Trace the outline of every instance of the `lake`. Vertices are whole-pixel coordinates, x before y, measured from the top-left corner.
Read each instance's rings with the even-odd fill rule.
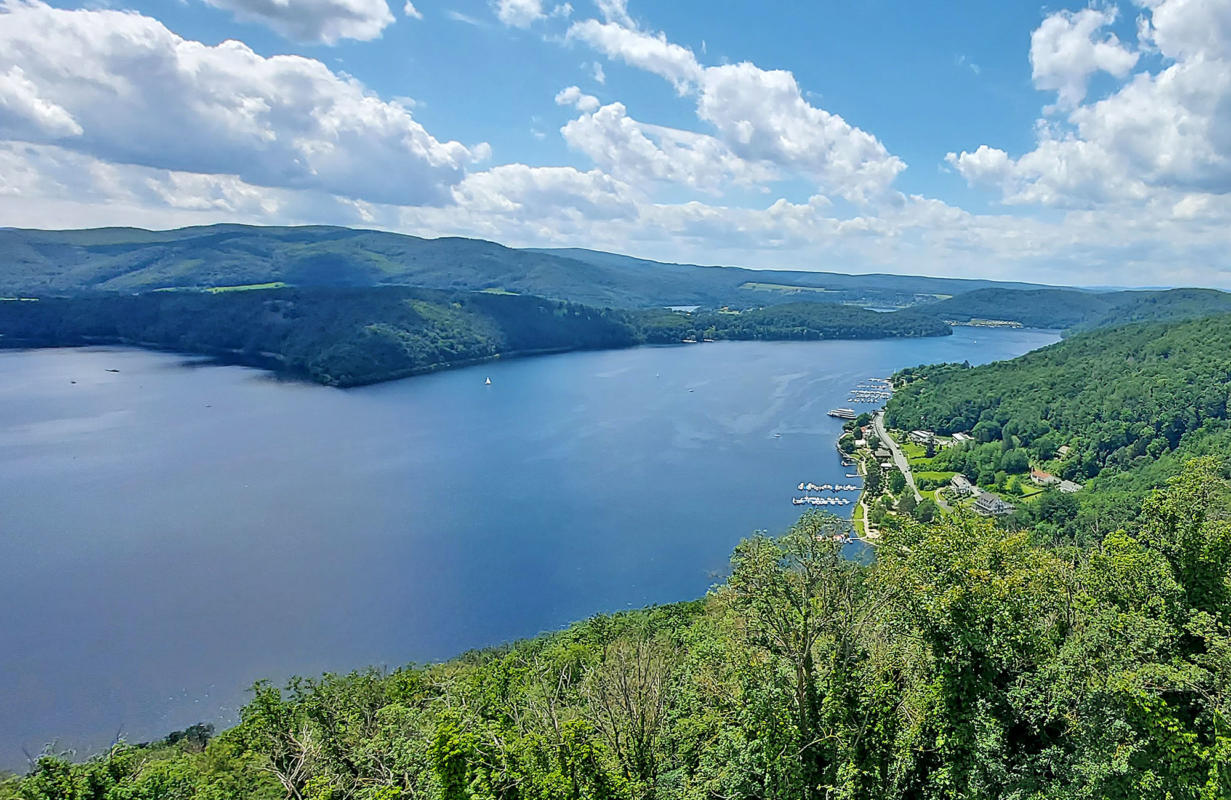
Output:
[[[925,362],[1002,360],[1058,340],[1048,331],[960,328],[949,338],[798,343],[736,342],[581,353],[500,362],[348,391],[278,380],[253,369],[198,364],[179,356],[126,349],[0,350],[0,766],[20,767],[49,741],[89,750],[121,736],[138,742],[199,721],[231,722],[253,679],[430,660],[563,626],[596,613],[698,597],[723,576],[736,541],[756,530],[783,531],[800,513],[790,502],[799,481],[847,482],[833,446],[842,424],[826,416],[861,379]]]

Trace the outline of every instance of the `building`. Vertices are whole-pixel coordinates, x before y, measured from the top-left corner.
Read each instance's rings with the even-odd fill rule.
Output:
[[[909,440],[918,444],[925,445],[935,440],[935,435],[933,432],[921,430],[913,430],[908,436]]]
[[[1045,471],[1037,469],[1032,469],[1030,475],[1031,481],[1037,485],[1044,486],[1050,486],[1058,484],[1061,482],[1059,478]]]
[[[965,476],[958,474],[951,479],[951,483],[955,495],[959,497],[964,497],[975,493],[975,489],[973,485]]]
[[[875,457],[879,460],[889,459],[892,455],[888,449],[882,447],[877,449],[874,453]]]
[[[1058,448],[1058,454],[1063,458],[1068,456],[1072,449],[1067,445],[1063,445]]]
[[[1067,480],[1060,481],[1058,488],[1061,492],[1070,493],[1074,493],[1082,490],[1083,486],[1080,484]]]
[[[860,438],[855,440],[854,444],[856,448],[863,448],[867,447],[866,439]]]
[[[953,440],[958,443],[962,443],[966,442],[973,441],[973,437],[968,434],[959,432],[952,435]]]
[[[994,494],[988,493],[984,493],[978,497],[972,507],[974,512],[983,516],[1002,516],[1010,514],[1016,510],[1014,505],[1010,504]]]

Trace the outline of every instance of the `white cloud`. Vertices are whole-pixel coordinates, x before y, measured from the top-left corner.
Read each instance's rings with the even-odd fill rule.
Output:
[[[602,64],[596,61],[591,65],[592,75],[595,81],[601,85],[606,83],[606,75]]]
[[[13,64],[6,73],[0,73],[0,136],[8,138],[23,138],[27,136],[55,139],[82,135],[83,129],[66,109],[40,96],[38,88],[33,82],[26,78],[24,70],[19,66]]]
[[[610,220],[635,217],[637,212],[636,196],[628,185],[596,170],[584,172],[571,167],[533,167],[522,164],[509,164],[470,174],[455,190],[456,205],[471,212],[487,212],[499,215],[508,214],[539,223],[548,222],[556,215],[562,214],[577,218]]]
[[[45,227],[50,219],[63,226],[132,225],[161,228],[236,220],[272,224],[333,223],[382,228],[423,235],[481,236],[516,246],[587,246],[665,260],[791,268],[1017,278],[1026,270],[1034,280],[1068,283],[1155,284],[1165,264],[1165,282],[1231,286],[1231,196],[1204,195],[1154,202],[1112,213],[1073,211],[1049,221],[1002,214],[975,215],[936,200],[912,196],[895,206],[852,217],[839,217],[826,199],[817,195],[800,203],[780,199],[756,209],[694,202],[657,204],[633,185],[595,170],[504,165],[469,175],[440,206],[401,207],[348,200],[317,191],[261,188],[231,176],[192,174],[110,163],[55,146],[0,143],[0,217],[9,225]]]
[[[1144,35],[1166,57],[1174,60],[1209,59],[1228,60],[1231,56],[1231,6],[1219,0],[1137,0],[1151,11],[1151,17],[1145,20]]]
[[[648,180],[669,183],[718,194],[730,183],[753,185],[776,178],[775,173],[768,165],[743,160],[715,137],[682,130],[645,124],[630,118],[623,103],[614,103],[600,107],[576,102],[577,107],[586,113],[565,125],[560,131],[571,148],[586,155],[602,170],[637,186]],[[558,102],[571,90],[566,90],[556,97]],[[571,93],[566,101],[575,99]]]
[[[714,125],[720,137],[740,158],[763,161],[813,176],[824,187],[854,200],[869,200],[887,192],[894,179],[907,165],[889,153],[876,137],[846,122],[842,117],[812,106],[804,98],[793,74],[782,70],[765,70],[748,62],[705,68],[698,105],[698,116]]]
[[[455,10],[450,9],[445,12],[446,17],[455,21],[470,25],[477,27],[483,27],[484,23],[480,20],[474,17]]]
[[[809,104],[792,73],[782,70],[766,70],[748,62],[703,68],[691,50],[671,42],[661,33],[654,35],[615,23],[586,20],[570,26],[569,38],[583,41],[607,55],[670,80],[681,94],[696,94],[698,118],[713,125],[721,142],[738,157],[751,162],[761,162],[810,176],[825,189],[860,202],[886,196],[897,175],[907,167],[903,161],[889,153],[876,137],[846,122],[842,117]]]
[[[1096,8],[1091,7],[1077,12],[1061,11],[1049,15],[1031,36],[1030,58],[1034,84],[1038,89],[1058,91],[1058,108],[1071,109],[1084,99],[1090,77],[1101,70],[1122,79],[1137,62],[1138,54],[1120,43],[1115,34],[1100,35],[1102,30],[1115,21],[1117,13],[1114,7]]]
[[[1176,198],[1177,193],[1231,193],[1231,3],[1188,0],[1149,0],[1140,27],[1144,43],[1156,49],[1163,63],[1152,71],[1142,70],[1105,98],[1084,104],[1085,81],[1095,68],[1121,75],[1136,61],[1137,54],[1124,55],[1122,46],[1103,41],[1109,48],[1100,56],[1092,55],[1090,36],[1109,21],[1111,12],[1088,9],[1075,15],[1062,12],[1047,18],[1039,30],[1061,27],[1078,33],[1087,44],[1074,46],[1071,71],[1053,69],[1051,83],[1060,93],[1061,103],[1073,103],[1064,122],[1040,122],[1036,149],[1014,159],[997,148],[980,147],[972,153],[950,154],[948,161],[972,184],[999,186],[1006,201],[1070,207],[1154,203],[1157,208],[1193,207]]]
[[[494,0],[494,8],[497,16],[501,22],[512,27],[527,28],[534,22],[547,16],[543,6],[542,0]]]
[[[406,17],[421,20],[423,19],[423,15],[415,6],[412,0],[406,0],[405,4],[403,8],[403,12]]]
[[[592,161],[593,169],[503,164],[475,171],[491,148],[437,141],[411,117],[411,102],[384,102],[355,81],[304,57],[264,58],[236,41],[213,47],[181,39],[147,16],[117,11],[57,11],[39,3],[0,0],[0,221],[15,226],[137,225],[163,227],[225,221],[352,224],[429,235],[482,236],[515,245],[588,246],[668,260],[794,268],[944,274],[1094,283],[1231,283],[1231,190],[1228,50],[1223,5],[1189,0],[1153,1],[1142,31],[1161,59],[1099,102],[1087,100],[1039,124],[1036,147],[1019,157],[989,144],[947,159],[971,183],[999,193],[1007,202],[1058,206],[1046,215],[973,214],[940,201],[890,191],[903,165],[872,134],[809,102],[792,74],[742,63],[704,67],[690,49],[636,29],[623,3],[603,0],[603,18],[574,25],[572,38],[680,86],[705,133],[660,126],[634,118],[622,102],[605,104],[574,86],[561,91],[556,102],[576,110],[560,131],[569,147]],[[769,191],[787,179],[796,191],[801,177],[813,183],[805,199]],[[886,198],[854,209],[827,199],[840,193],[852,199]]]
[[[600,13],[606,21],[617,23],[628,28],[635,28],[636,26],[627,10],[627,0],[596,0],[596,5]]]
[[[463,176],[466,165],[489,154],[489,149],[439,141],[414,120],[406,106],[382,101],[353,79],[337,75],[319,61],[293,56],[262,57],[235,40],[212,46],[180,38],[155,20],[132,12],[56,10],[41,3],[9,2],[0,7],[0,72],[7,80],[0,88],[0,130],[10,137],[37,143],[56,143],[109,161],[177,171],[232,175],[255,185],[319,190],[361,199],[408,204],[439,201]]]
[[[555,97],[555,104],[573,106],[579,110],[588,113],[595,111],[600,105],[599,100],[594,96],[582,93],[578,86],[573,85],[561,90]]]
[[[332,44],[343,38],[365,41],[377,38],[385,27],[393,23],[394,19],[386,0],[204,0],[207,4],[232,12],[240,20],[264,24],[286,38],[302,42]],[[406,7],[414,9],[409,2]],[[408,11],[407,16],[416,16]]]
[[[568,32],[568,38],[581,40],[612,58],[618,58],[635,67],[654,73],[671,81],[681,93],[699,80],[702,70],[693,53],[685,47],[669,42],[664,34],[654,35],[631,29],[614,22],[601,22],[591,19],[572,24]]]

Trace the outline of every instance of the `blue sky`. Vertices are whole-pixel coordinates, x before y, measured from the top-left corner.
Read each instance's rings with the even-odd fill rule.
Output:
[[[1169,0],[1063,5],[888,2],[812,3],[501,0],[401,0],[118,0],[86,2],[0,1],[0,224],[50,228],[121,224],[158,228],[229,220],[265,224],[334,223],[428,235],[471,235],[519,246],[586,246],[660,259],[773,267],[1000,277],[1070,283],[1231,285],[1231,0]]]

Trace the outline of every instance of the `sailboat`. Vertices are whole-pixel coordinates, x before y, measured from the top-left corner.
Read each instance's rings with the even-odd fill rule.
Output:
[[[492,381],[491,381],[490,377],[487,377],[485,381],[485,385],[489,386],[492,385]]]

